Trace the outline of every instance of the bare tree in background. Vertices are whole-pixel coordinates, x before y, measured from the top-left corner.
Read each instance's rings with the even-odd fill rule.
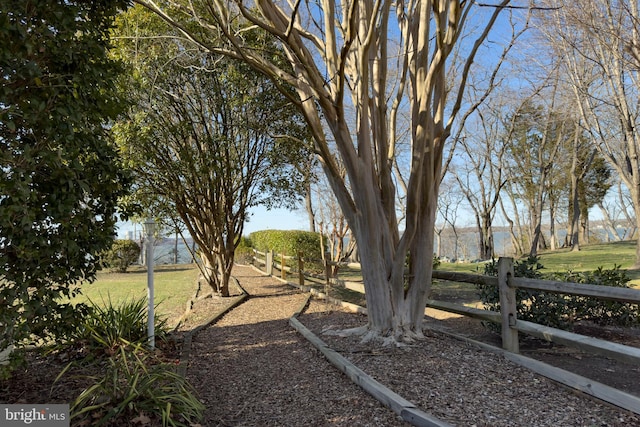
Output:
[[[443,241],[444,233],[449,226],[453,235],[453,240],[452,259],[458,259],[458,241],[459,239],[456,225],[458,214],[458,209],[464,197],[458,191],[451,179],[444,179],[441,184],[442,191],[438,203],[438,216],[435,227],[436,243],[437,251],[436,256],[439,258],[443,257],[444,252],[443,248],[446,246]]]
[[[501,190],[506,184],[505,174],[503,172],[503,158],[506,148],[504,139],[500,138],[500,126],[499,115],[489,109],[484,112],[478,110],[478,119],[475,123],[475,128],[469,127],[466,135],[461,138],[458,143],[462,152],[462,165],[458,168],[452,170],[458,184],[474,214],[478,233],[478,240],[479,258],[483,260],[493,259],[494,253],[494,240],[492,226]]]
[[[618,174],[629,191],[634,209],[636,229],[640,224],[640,137],[638,133],[640,106],[637,101],[640,87],[638,80],[640,37],[638,3],[634,0],[586,0],[578,2],[549,0],[549,5],[556,7],[551,13],[541,15],[540,29],[546,36],[550,46],[562,60],[576,99],[576,106],[600,153]],[[635,268],[640,268],[640,243],[636,250]]]

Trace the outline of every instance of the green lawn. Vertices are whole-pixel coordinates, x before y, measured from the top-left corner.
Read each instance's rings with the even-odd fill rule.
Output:
[[[601,266],[609,270],[617,265],[626,270],[632,285],[640,286],[640,271],[634,270],[628,270],[635,262],[636,241],[617,242],[582,246],[580,251],[572,252],[568,249],[562,249],[554,251],[544,251],[540,253],[540,262],[544,267],[543,272],[584,271],[592,271]],[[444,263],[439,266],[439,270],[476,273],[481,274],[483,270],[483,263]]]
[[[612,269],[614,265],[620,265],[624,269],[631,267],[635,260],[636,241],[583,246],[580,252],[572,252],[567,249],[541,253],[540,259],[547,272],[574,270],[579,271],[595,270],[599,266]],[[169,319],[169,323],[173,324],[183,313],[187,302],[195,291],[198,271],[195,265],[178,265],[174,266],[157,266],[154,274],[155,300],[159,305],[157,311]],[[128,273],[119,273],[99,272],[96,282],[82,286],[83,296],[76,299],[76,301],[90,299],[98,304],[109,298],[115,303],[126,299],[147,297],[147,271],[141,267],[132,267]],[[446,271],[455,271],[482,274],[484,267],[482,263],[442,263],[438,269]],[[442,282],[434,284],[434,290],[440,292],[448,291],[454,294],[468,294],[475,290],[472,284]],[[342,268],[339,275],[342,280],[361,280],[360,272],[356,269]],[[640,271],[631,270],[627,272],[632,284],[640,288]]]
[[[541,253],[541,262],[547,270],[552,271],[567,271],[566,270],[579,271],[593,270],[600,266],[607,268],[612,268],[616,265],[620,265],[622,269],[628,269],[634,264],[635,260],[636,241],[624,241],[611,243],[582,246],[580,251],[572,252],[568,249],[563,249],[552,252]]]
[[[157,313],[167,318],[170,326],[174,325],[177,320],[183,313],[186,307],[186,303],[195,291],[197,278],[199,272],[196,265],[183,265],[157,266],[154,270],[154,299],[157,305]],[[131,267],[129,272],[123,273],[99,272],[95,283],[82,285],[82,296],[75,298],[74,303],[91,299],[94,303],[99,304],[109,299],[116,305],[121,301],[129,299],[147,298],[147,273],[145,267]]]

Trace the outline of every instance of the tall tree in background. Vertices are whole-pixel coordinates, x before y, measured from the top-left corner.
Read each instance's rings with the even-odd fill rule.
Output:
[[[303,142],[308,140],[304,120],[286,97],[266,78],[243,63],[227,57],[201,51],[190,42],[173,34],[168,26],[148,10],[137,6],[121,17],[117,55],[130,62],[133,79],[124,84],[132,105],[129,119],[118,124],[124,151],[139,179],[140,189],[158,204],[168,206],[165,211],[184,224],[197,245],[201,271],[207,283],[222,296],[229,296],[229,282],[235,252],[251,207],[261,203],[271,205],[282,203],[294,204],[302,193],[303,171],[295,166],[309,158]],[[277,52],[272,42],[259,31],[248,31],[244,34],[255,49]]]
[[[549,199],[553,183],[553,166],[560,149],[570,136],[566,118],[554,108],[555,104],[555,89],[549,105],[539,104],[531,100],[527,100],[511,114],[508,121],[512,123],[511,129],[507,133],[507,152],[510,166],[511,188],[516,191],[521,201],[527,206],[529,226],[529,256],[535,256],[540,246],[543,246],[542,221],[543,210]]]
[[[458,192],[454,184],[454,178],[449,179],[445,178],[441,183],[441,193],[438,203],[438,210],[436,222],[434,229],[436,240],[436,257],[439,258],[443,257],[444,251],[446,244],[444,240],[447,224],[451,229],[452,238],[446,241],[453,240],[452,248],[448,248],[452,254],[453,259],[458,259],[458,243],[459,239],[458,232],[456,228],[456,224],[458,216],[458,209],[465,196]]]
[[[206,49],[239,58],[278,82],[286,82],[296,88],[297,97],[292,99],[304,115],[313,135],[316,153],[358,244],[366,293],[369,325],[357,331],[367,339],[383,336],[392,341],[422,337],[422,323],[431,281],[435,218],[442,163],[443,148],[462,105],[465,85],[476,56],[498,16],[510,1],[502,0],[493,7],[480,9],[475,2],[455,0],[424,0],[400,2],[366,0],[335,2],[330,0],[275,3],[269,0],[217,2],[211,1],[194,2],[137,0],[162,16]],[[396,191],[392,170],[396,147],[396,125],[399,108],[406,108],[411,119],[411,173],[408,180],[405,218],[402,234],[397,220]],[[247,40],[241,26],[262,28],[278,39],[284,48],[285,56],[281,59],[275,52],[255,49]],[[452,57],[458,42],[474,40],[458,52],[464,52],[456,81],[448,80]],[[466,19],[476,13],[475,36],[464,37]],[[351,128],[345,119],[349,110],[355,111],[356,125]],[[188,24],[195,21],[203,23],[197,31],[190,31]],[[389,64],[396,62],[398,73],[389,74]],[[216,44],[219,33],[226,37],[226,45]],[[286,69],[277,62],[285,58],[290,66]],[[343,177],[337,164],[343,164],[347,174]],[[410,259],[408,277],[405,273],[406,260]]]
[[[483,260],[493,259],[494,255],[494,242],[492,226],[498,204],[500,193],[506,184],[506,179],[503,172],[504,163],[503,159],[506,149],[505,139],[500,138],[500,130],[499,115],[489,109],[484,112],[478,111],[478,119],[475,123],[475,129],[469,125],[466,134],[459,140],[458,144],[462,152],[462,163],[458,168],[451,170],[458,184],[474,214],[478,233],[479,258]]]
[[[119,65],[108,57],[109,31],[118,8],[126,7],[125,1],[51,1],[33,2],[1,0],[0,5],[0,150],[0,309],[0,349],[28,338],[45,336],[63,329],[65,324],[76,321],[81,306],[74,308],[66,298],[77,293],[76,283],[95,279],[99,252],[110,247],[115,231],[117,200],[125,191],[127,180],[121,169],[106,126],[120,112],[120,105],[114,97],[114,80],[119,71]]]
[[[549,5],[555,7],[552,13],[540,15],[540,30],[547,38],[550,47],[562,60],[565,71],[576,98],[576,104],[584,125],[600,153],[617,173],[629,190],[635,213],[636,227],[640,226],[640,146],[639,122],[640,106],[637,101],[640,91],[640,83],[638,79],[638,55],[640,43],[640,17],[637,0],[588,0],[577,2],[549,0]],[[640,244],[637,244],[635,268],[640,268]]]

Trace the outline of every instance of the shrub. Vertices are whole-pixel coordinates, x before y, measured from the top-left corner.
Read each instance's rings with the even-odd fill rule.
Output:
[[[191,385],[175,371],[175,367],[166,363],[160,363],[141,347],[132,350],[123,348],[107,360],[106,365],[97,376],[81,376],[92,384],[81,393],[71,406],[71,414],[74,424],[86,422],[92,425],[126,425],[135,420],[144,425],[156,425],[160,422],[164,426],[193,426],[202,416],[205,407],[197,398]]]
[[[204,407],[195,396],[193,388],[176,370],[174,365],[162,361],[146,348],[147,334],[147,307],[145,298],[114,305],[110,299],[101,306],[92,303],[90,313],[78,326],[69,346],[80,346],[85,357],[81,361],[72,362],[58,375],[58,380],[81,366],[81,372],[98,372],[98,375],[83,374],[76,377],[89,385],[71,405],[71,415],[75,425],[128,425],[132,424],[174,426],[194,426],[202,415]],[[165,337],[167,333],[165,320],[156,320],[156,339]]]
[[[516,289],[516,307],[518,319],[525,320],[553,327],[566,328],[567,324],[563,320],[566,316],[564,299],[562,295],[540,291]],[[541,271],[544,267],[539,263],[539,258],[531,256],[525,259],[514,261],[514,276],[524,278],[543,279],[544,275]],[[497,286],[479,284],[475,286],[479,291],[479,298],[488,310],[500,312],[499,290]],[[493,260],[484,266],[484,275],[498,276],[497,260]],[[485,323],[486,328],[499,331],[500,325],[492,323]]]
[[[599,325],[631,326],[640,322],[640,306],[635,304],[604,300],[592,297],[578,296],[567,296],[567,305],[572,322],[583,321],[590,321]],[[592,272],[577,273],[571,272],[557,274],[553,276],[554,280],[578,283],[615,287],[629,288],[629,279],[624,271],[620,269],[620,265],[616,265],[611,269],[605,269],[601,267]]]
[[[91,355],[98,358],[104,355],[110,356],[116,353],[120,347],[143,345],[147,340],[147,301],[145,297],[134,300],[126,300],[117,305],[113,304],[110,298],[99,306],[90,300],[89,313],[85,317],[83,321],[78,323],[76,329],[70,338],[71,344],[82,349],[82,353]],[[166,319],[162,319],[156,316],[154,329],[156,340],[162,340],[167,334]]]
[[[322,252],[327,250],[321,246],[320,233],[294,230],[289,231],[281,230],[265,230],[251,233],[249,237],[255,249],[262,252],[273,250],[276,255],[280,254],[297,257],[299,250],[304,254],[305,262],[305,269],[318,269],[323,272],[322,259]],[[297,262],[293,261],[289,261],[288,265],[297,270]]]
[[[122,273],[126,272],[128,267],[132,264],[137,261],[141,251],[140,246],[132,240],[115,240],[110,249],[102,254],[101,259],[103,266],[117,271]]]
[[[432,261],[434,270],[439,268],[441,264],[441,262],[439,258],[434,254]]]
[[[517,315],[519,319],[561,329],[570,329],[573,324],[578,321],[590,321],[602,325],[613,324],[621,326],[626,326],[640,322],[640,311],[638,305],[604,300],[592,297],[577,296],[541,291],[516,289],[516,303]],[[628,279],[624,271],[620,270],[620,265],[608,270],[600,266],[595,272],[576,273],[572,272],[549,274],[545,275],[540,272],[543,268],[536,256],[514,262],[514,277],[519,277],[550,280],[617,287],[628,287]],[[500,311],[499,292],[498,287],[487,285],[476,285],[479,290],[479,298],[490,311]],[[497,276],[497,261],[485,265],[485,275]],[[490,329],[499,329],[499,325],[489,324]]]

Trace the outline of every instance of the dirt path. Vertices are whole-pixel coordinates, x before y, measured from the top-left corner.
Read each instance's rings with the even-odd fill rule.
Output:
[[[200,330],[193,337],[187,375],[207,408],[202,425],[209,426],[399,426],[407,425],[396,415],[362,390],[332,366],[305,340],[289,326],[288,319],[305,301],[306,295],[249,267],[235,267],[234,274],[251,297],[212,325]],[[371,376],[423,410],[442,420],[458,426],[524,427],[563,426],[640,426],[640,416],[572,391],[530,371],[507,361],[501,356],[464,343],[432,330],[426,339],[404,348],[382,348],[377,344],[361,344],[358,337],[340,338],[321,335],[329,346],[342,354]],[[323,302],[313,302],[299,319],[319,337],[325,328],[340,329],[366,324],[366,317],[332,309]],[[434,320],[450,326],[457,318]]]
[[[304,303],[306,295],[291,288],[248,267],[235,267],[234,274],[251,297],[228,313],[215,324],[202,330],[193,337],[190,361],[187,370],[187,378],[193,384],[207,408],[202,425],[211,426],[263,426],[272,425],[289,426],[306,425],[329,426],[407,426],[390,410],[383,406],[331,366],[300,336],[288,324],[288,319]]]

